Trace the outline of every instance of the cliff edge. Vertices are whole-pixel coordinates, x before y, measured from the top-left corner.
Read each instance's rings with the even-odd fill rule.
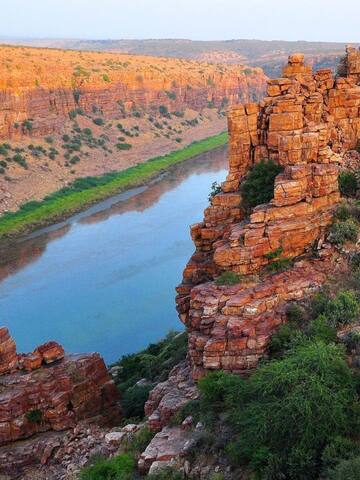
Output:
[[[338,176],[346,152],[355,148],[360,137],[360,51],[352,47],[348,47],[337,76],[327,69],[320,70],[313,74],[311,67],[304,64],[304,54],[293,54],[284,68],[282,77],[268,82],[267,95],[260,104],[252,103],[233,107],[228,117],[230,141],[229,172],[220,192],[213,196],[210,206],[205,210],[203,222],[192,226],[191,233],[196,249],[185,269],[182,283],[177,289],[177,308],[182,322],[186,325],[189,335],[189,355],[194,379],[200,378],[208,370],[221,369],[245,374],[257,365],[259,359],[266,355],[271,334],[285,319],[286,302],[301,298],[320,287],[333,269],[337,254],[324,240],[325,233],[333,218],[333,211],[340,199]],[[281,172],[275,177],[272,201],[245,211],[242,188],[250,170],[265,159],[281,167]],[[225,271],[240,275],[238,284],[229,286],[220,284],[217,280]],[[287,262],[290,266],[283,273],[269,273],[266,266]],[[313,248],[317,249],[317,256],[305,255]]]

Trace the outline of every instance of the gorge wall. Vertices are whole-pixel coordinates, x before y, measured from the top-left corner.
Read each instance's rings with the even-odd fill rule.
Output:
[[[60,131],[64,122],[72,110],[80,107],[86,114],[98,112],[110,118],[115,118],[137,110],[155,113],[161,105],[173,112],[189,108],[200,110],[210,105],[217,108],[226,105],[262,97],[266,78],[261,69],[184,60],[109,53],[98,53],[2,46],[0,50],[0,138],[20,138],[25,135],[46,135]]]
[[[336,254],[324,241],[324,234],[332,219],[334,206],[339,202],[338,175],[344,152],[355,147],[360,137],[360,51],[348,46],[342,77],[333,78],[331,70],[325,69],[312,73],[312,68],[304,64],[304,54],[291,55],[282,77],[268,82],[267,96],[260,105],[253,103],[233,107],[228,118],[230,142],[229,173],[220,193],[214,196],[210,206],[206,209],[203,222],[192,226],[191,233],[196,249],[185,269],[182,284],[178,287],[177,306],[180,316],[189,333],[189,353],[194,379],[202,376],[206,370],[223,369],[243,373],[255,367],[260,358],[265,355],[271,334],[285,319],[286,302],[304,297],[322,284],[333,267]],[[256,206],[247,217],[242,207],[240,185],[253,165],[267,158],[283,166],[283,172],[276,176],[273,197],[270,203]],[[286,272],[269,274],[263,269],[275,259],[296,260]],[[244,276],[238,285],[226,286],[218,285],[214,280],[225,270]],[[315,246],[318,250],[317,258],[299,257]]]

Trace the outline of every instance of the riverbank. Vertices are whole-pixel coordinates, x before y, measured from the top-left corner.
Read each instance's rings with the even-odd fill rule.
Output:
[[[30,201],[25,204],[17,211],[4,214],[0,218],[0,240],[26,234],[38,228],[63,220],[67,217],[97,202],[122,191],[145,184],[171,166],[224,145],[228,142],[227,132],[223,133],[195,142],[180,150],[176,150],[164,156],[156,157],[145,162],[121,171],[108,173],[100,176],[80,178],[76,180],[71,184],[47,196],[41,201]]]

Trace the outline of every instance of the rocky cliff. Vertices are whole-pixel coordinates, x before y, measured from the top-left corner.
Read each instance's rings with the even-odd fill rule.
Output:
[[[324,233],[332,220],[334,207],[340,198],[337,179],[344,152],[355,147],[360,137],[360,120],[359,51],[349,46],[344,64],[343,76],[334,78],[330,69],[321,70],[313,74],[311,68],[304,63],[304,54],[291,55],[282,77],[268,82],[267,96],[259,105],[252,103],[233,107],[228,118],[230,141],[229,173],[220,193],[214,196],[202,222],[191,227],[191,233],[196,250],[185,269],[182,284],[178,287],[177,306],[180,316],[189,333],[189,353],[194,379],[202,376],[206,370],[221,369],[243,373],[255,367],[261,357],[265,355],[271,334],[285,319],[286,302],[302,298],[322,284],[331,270],[336,253],[324,242]],[[273,198],[270,203],[257,206],[248,215],[242,207],[241,185],[250,169],[263,159],[270,159],[284,168],[275,179]],[[242,275],[240,283],[230,286],[223,286],[214,281],[223,272],[232,272]],[[294,262],[285,272],[270,274],[264,268],[275,260]],[[317,258],[301,257],[312,248],[318,248]]]
[[[113,381],[109,377],[104,363],[99,354],[65,355],[63,348],[55,342],[49,342],[37,348],[31,354],[17,354],[15,344],[6,327],[1,327],[0,332],[0,447],[15,441],[28,438],[38,433],[49,431],[62,431],[75,427],[79,421],[96,417],[101,422],[112,422],[120,419],[120,412],[118,392]]]
[[[25,135],[46,135],[61,131],[62,125],[72,110],[80,108],[87,113],[99,112],[110,118],[116,118],[120,115],[135,111],[155,112],[161,105],[172,111],[182,111],[186,108],[200,110],[210,105],[219,108],[223,103],[230,104],[259,98],[262,94],[266,78],[261,69],[183,60],[108,53],[97,53],[1,46],[0,51],[0,138],[20,138]]]

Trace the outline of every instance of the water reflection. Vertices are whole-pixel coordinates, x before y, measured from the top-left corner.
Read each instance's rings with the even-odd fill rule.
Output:
[[[12,331],[20,350],[29,351],[37,344],[52,338],[62,342],[68,351],[99,351],[109,363],[122,355],[139,349],[163,336],[170,328],[181,328],[174,307],[174,288],[181,278],[182,269],[193,250],[188,225],[201,219],[211,184],[215,180],[222,181],[226,175],[227,151],[223,148],[175,166],[151,185],[121,194],[98,204],[59,225],[48,228],[10,246],[0,256],[0,318]]]

